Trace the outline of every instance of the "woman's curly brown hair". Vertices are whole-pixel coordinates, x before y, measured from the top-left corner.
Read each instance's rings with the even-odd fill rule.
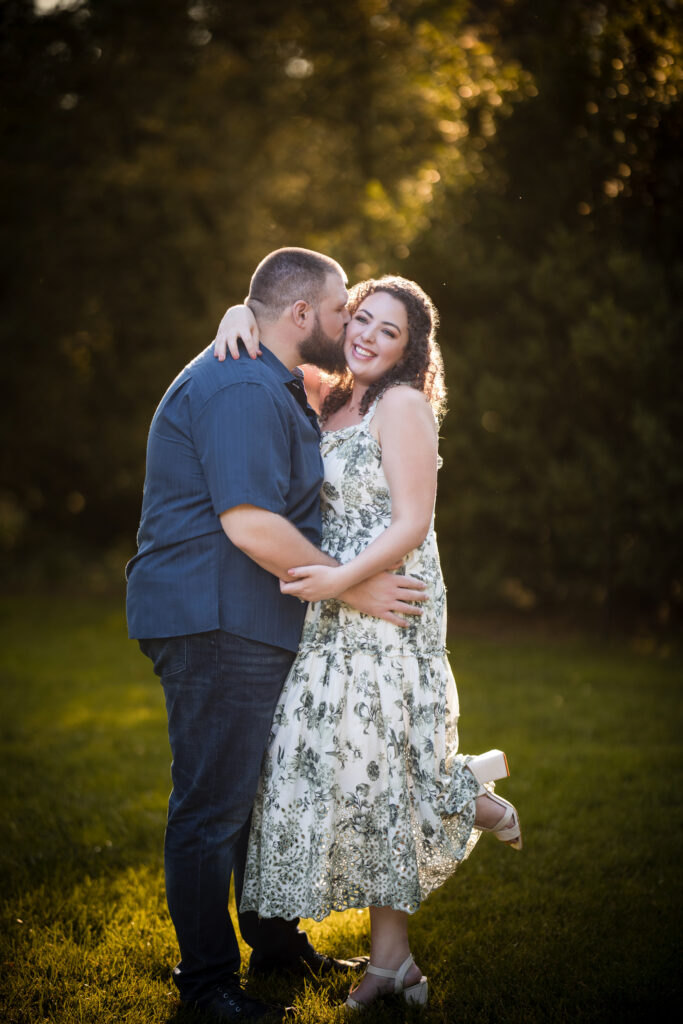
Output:
[[[408,326],[408,342],[401,360],[380,378],[369,386],[361,401],[360,411],[364,415],[376,397],[389,387],[405,382],[424,394],[432,406],[436,419],[440,423],[446,413],[446,391],[442,358],[440,348],[435,338],[435,332],[438,325],[438,313],[430,298],[414,281],[388,274],[378,279],[370,279],[356,285],[350,290],[348,308],[352,316],[366,298],[376,292],[385,292],[400,301],[406,309]],[[346,403],[352,392],[353,378],[350,370],[346,369],[340,374],[326,377],[330,389],[322,405],[321,416],[323,422]]]

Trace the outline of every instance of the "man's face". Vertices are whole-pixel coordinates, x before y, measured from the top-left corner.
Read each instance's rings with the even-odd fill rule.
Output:
[[[303,363],[309,363],[329,372],[341,372],[346,366],[343,349],[346,325],[350,318],[347,308],[348,294],[343,281],[337,273],[328,275],[327,288],[318,306],[314,311],[314,323],[310,333],[299,345],[300,356]]]

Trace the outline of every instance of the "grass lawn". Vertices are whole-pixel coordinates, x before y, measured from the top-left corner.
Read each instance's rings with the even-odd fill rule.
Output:
[[[451,636],[451,654],[461,696],[461,749],[476,752],[497,746],[507,750],[513,776],[498,788],[520,808],[526,846],[521,854],[484,835],[472,857],[442,889],[434,893],[411,923],[412,950],[430,981],[430,1005],[423,1014],[398,1002],[372,1007],[365,1022],[411,1020],[457,1024],[669,1021],[680,994],[682,821],[681,658],[664,651],[635,651],[625,640],[602,646],[588,640],[553,637],[502,638],[484,633]],[[126,640],[120,601],[22,598],[2,601],[0,865],[2,896],[0,1020],[12,1024],[95,1022],[193,1022],[197,1017],[179,1007],[170,975],[177,951],[163,893],[161,849],[169,781],[169,762],[161,688],[135,644]],[[341,979],[318,985],[275,978],[255,989],[264,996],[295,1002],[300,1023],[332,1021],[348,987]],[[368,950],[368,912],[350,911],[308,928],[318,948],[341,955]]]

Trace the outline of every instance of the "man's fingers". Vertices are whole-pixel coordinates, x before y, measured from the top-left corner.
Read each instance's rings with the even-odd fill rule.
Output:
[[[394,611],[399,611],[403,615],[411,615],[418,616],[422,615],[422,609],[409,604],[406,604],[401,601],[396,601],[393,606]]]
[[[382,612],[379,617],[394,624],[404,628],[410,624],[410,621],[405,618],[405,616],[422,616],[422,609],[406,603],[404,601],[398,600],[392,604],[392,608]]]
[[[402,627],[406,627],[408,624],[408,622],[392,612],[388,612],[380,616],[380,618],[393,624]]]
[[[418,602],[423,603],[429,599],[427,592],[423,590],[412,589],[408,588],[401,588],[396,596],[398,601],[405,602]]]
[[[406,576],[396,576],[396,582],[399,587],[419,590],[421,591],[426,589],[426,583],[419,579],[419,578],[408,575]]]

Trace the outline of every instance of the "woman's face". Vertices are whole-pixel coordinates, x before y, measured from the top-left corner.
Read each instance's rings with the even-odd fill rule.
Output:
[[[376,291],[364,299],[356,310],[347,326],[344,347],[346,361],[356,381],[369,386],[397,364],[404,354],[408,341],[408,325],[406,308],[400,300],[386,292]]]

